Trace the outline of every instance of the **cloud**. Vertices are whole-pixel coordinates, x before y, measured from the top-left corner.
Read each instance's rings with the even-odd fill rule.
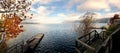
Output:
[[[64,18],[68,17],[63,13],[60,13],[56,15],[59,17]]]
[[[73,7],[73,5],[74,5],[81,2],[83,0],[69,0],[67,4],[65,6],[66,9],[69,9]]]
[[[120,9],[120,6],[117,4],[120,4],[120,1],[118,0],[115,1],[111,0],[66,0],[69,2],[65,4],[67,5],[63,6],[64,7],[68,10],[63,10],[62,12],[60,8],[60,11],[59,9],[55,9],[57,8],[61,6],[62,5],[55,5],[55,6],[53,5],[52,7],[52,4],[55,4],[51,2],[57,2],[62,0],[37,0],[34,2],[32,2],[38,4],[36,10],[34,7],[35,5],[32,6],[31,11],[35,12],[32,20],[29,21],[42,23],[46,24],[55,23],[62,23],[64,21],[68,21],[81,20],[81,18],[80,18],[83,14],[80,12],[78,14],[78,11],[89,11],[93,10],[91,11],[93,12],[97,12],[97,16],[94,18],[98,19],[105,18],[109,18],[113,16],[115,14],[119,12],[110,12],[115,9],[111,9],[111,5],[119,9]],[[105,11],[105,13],[100,11],[103,10]],[[52,15],[53,14],[56,16],[50,16],[48,15]],[[74,7],[75,7],[77,8],[73,8]],[[76,9],[78,10],[77,12]]]
[[[39,14],[35,14],[33,18],[31,19],[25,20],[25,22],[36,22],[34,23],[38,22],[36,23],[48,24],[52,24],[55,23],[53,24],[57,23],[61,23],[62,22],[61,17],[56,17],[58,18],[54,17],[44,16],[39,16]]]
[[[110,7],[108,3],[107,4],[107,0],[87,0],[87,1],[77,6],[77,10],[81,11],[85,11],[98,10],[96,11],[102,10],[102,9],[106,11],[110,11]]]
[[[119,3],[120,5],[120,0],[114,0],[116,1],[112,0],[86,0],[86,1],[78,5],[77,8],[78,11],[98,11],[103,10],[107,12],[112,10],[111,6],[112,8],[112,6],[115,7],[117,8],[115,9],[120,9]]]
[[[49,17],[49,16],[53,11],[54,13],[54,11],[56,8],[56,6],[47,6],[48,4],[52,2],[57,2],[61,0],[34,0],[34,1],[31,6],[31,9],[30,9],[33,14],[34,14],[32,19],[25,20],[25,22],[34,22],[47,24],[54,23],[61,23],[61,21],[59,17],[55,18],[57,17]],[[45,6],[43,5],[39,5],[41,4],[45,4]],[[36,7],[36,8],[35,9],[35,7]]]
[[[59,17],[63,19],[64,19],[65,22],[66,20],[69,21],[80,20],[79,17],[83,14],[73,13],[66,14],[62,13],[57,14],[57,17]]]
[[[99,13],[95,13],[97,14],[95,18],[98,19],[106,18],[110,18],[114,16],[115,14],[119,14],[120,16],[120,11],[116,12],[110,12],[105,14]]]
[[[39,15],[40,16],[45,16],[49,15],[52,11],[47,9],[48,8],[44,6],[40,6],[37,10],[37,12]]]
[[[62,0],[34,0],[34,3],[40,2],[38,3],[43,4],[48,4],[52,2],[57,2]]]
[[[46,24],[57,23],[61,23],[62,22],[60,18],[58,17],[49,17],[50,14],[54,11],[56,7],[54,6],[49,7],[45,6],[40,6],[36,9],[32,8],[33,11],[37,12],[37,13],[33,15],[33,19],[25,21],[27,22],[32,21],[32,22],[36,22]],[[50,8],[52,9],[47,9]]]
[[[61,23],[65,21],[70,21],[79,20],[79,16],[80,18],[81,14],[74,13],[66,14],[62,13],[58,13],[57,16],[52,17],[46,16],[41,16],[38,14],[36,14],[32,17],[34,18],[30,20],[26,20],[29,22],[29,21],[41,23],[46,24],[51,24],[55,23],[53,24],[60,23]]]
[[[32,7],[32,6],[30,10],[35,14],[36,14],[36,13],[39,14],[39,16],[47,16],[50,14],[57,8],[55,6],[50,6],[49,8],[48,6],[40,6],[36,9]],[[34,12],[35,12],[35,13]]]
[[[34,0],[33,4],[37,3],[38,2],[41,4],[47,4],[53,1],[51,0]]]
[[[120,4],[120,0],[114,0],[116,1],[112,0],[109,0],[109,4],[110,4],[118,8],[119,9],[120,9],[120,5],[118,4]]]
[[[34,22],[35,22],[47,24],[54,23],[59,23],[60,22],[59,18],[54,17],[56,18],[50,17],[48,16],[53,12],[55,12],[53,11],[57,8],[54,6],[48,6],[50,7],[46,6],[40,6],[36,9],[31,6],[31,10],[34,14],[33,17],[30,21],[30,19],[25,21],[26,22],[31,22],[29,21]],[[34,13],[34,12],[35,12],[36,13]]]

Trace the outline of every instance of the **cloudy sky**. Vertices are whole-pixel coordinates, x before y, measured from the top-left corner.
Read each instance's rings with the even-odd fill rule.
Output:
[[[96,13],[98,15],[94,18],[98,19],[105,18],[109,18],[113,16],[115,14],[120,14],[120,5],[119,7],[120,3],[120,0],[35,0],[32,2],[31,9],[30,11],[32,11],[30,12],[34,14],[33,19],[30,20],[30,21],[42,23],[48,24],[51,23],[61,23],[65,21],[72,21],[80,19],[80,15],[81,16],[86,12],[88,11]]]

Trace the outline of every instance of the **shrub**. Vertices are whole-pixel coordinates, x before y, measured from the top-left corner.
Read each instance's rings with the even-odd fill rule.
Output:
[[[106,34],[109,35],[113,32],[118,28],[119,28],[119,25],[112,25],[107,29]]]

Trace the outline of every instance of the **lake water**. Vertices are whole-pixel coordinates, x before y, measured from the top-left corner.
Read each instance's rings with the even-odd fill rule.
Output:
[[[74,28],[74,24],[24,24],[24,32],[20,33],[20,35],[13,39],[10,39],[8,42],[8,44],[9,46],[14,45],[14,44],[23,40],[25,41],[28,40],[28,39],[36,34],[40,33],[44,33],[45,35],[44,37],[37,47],[34,52],[37,53],[74,53],[75,41],[75,37],[76,39],[77,35],[74,30],[75,26]],[[106,25],[105,23],[100,23],[96,25],[98,27]]]

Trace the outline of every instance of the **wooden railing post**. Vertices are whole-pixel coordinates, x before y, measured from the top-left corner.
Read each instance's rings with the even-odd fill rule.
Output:
[[[95,30],[94,37],[95,39],[97,36],[97,34]]]
[[[17,53],[17,43],[15,46],[16,52]]]
[[[75,42],[76,46],[75,44],[76,48],[78,48],[78,43],[76,39]]]
[[[98,38],[99,36],[97,31],[95,29],[95,38]]]
[[[90,38],[90,36],[91,34],[89,32],[89,43],[90,41],[91,36]]]

